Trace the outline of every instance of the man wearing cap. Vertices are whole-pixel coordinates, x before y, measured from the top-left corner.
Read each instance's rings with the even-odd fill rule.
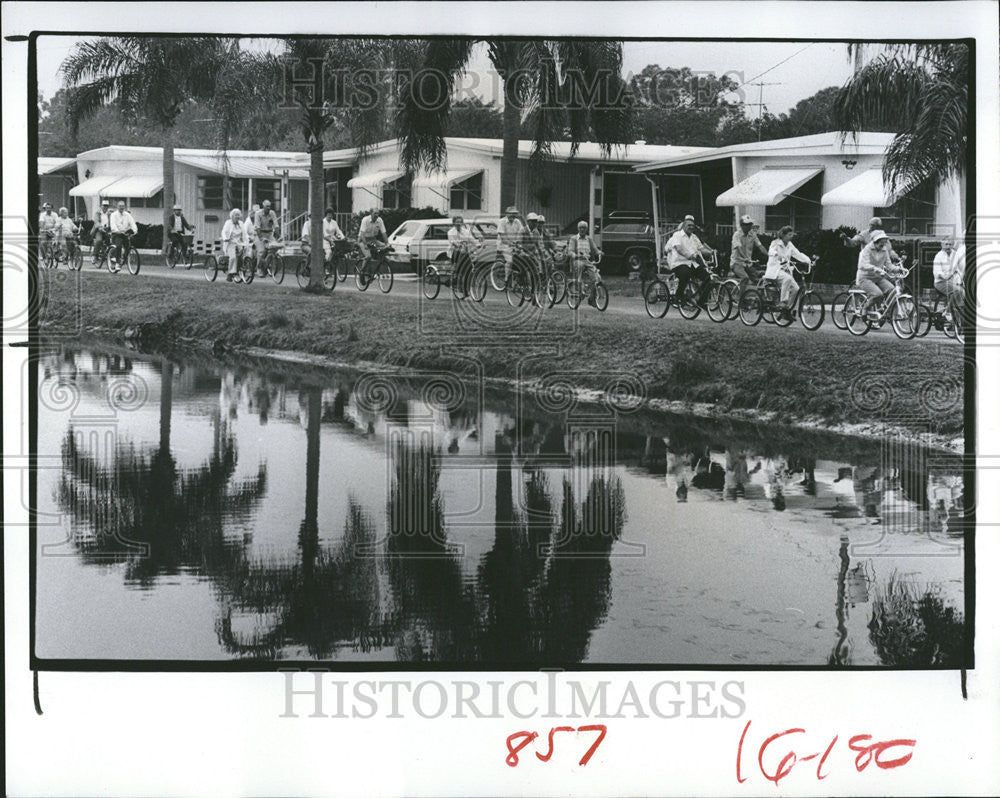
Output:
[[[503,258],[505,265],[505,271],[504,278],[506,282],[509,278],[513,262],[514,249],[519,248],[524,244],[526,229],[518,217],[519,210],[513,205],[507,207],[505,217],[501,219],[498,226],[497,247],[498,255]]]
[[[184,233],[193,232],[194,227],[190,225],[183,214],[181,205],[175,204],[173,207],[173,212],[168,223],[168,232],[169,240],[174,248],[175,252],[186,254],[183,239]]]
[[[43,210],[39,217],[39,231],[41,247],[41,255],[45,257],[56,234],[56,229],[58,225],[58,215],[53,212],[51,203],[45,202],[43,205]]]
[[[108,199],[102,200],[100,208],[94,213],[93,240],[93,249],[95,260],[95,265],[100,265],[97,259],[99,251],[99,247],[108,245],[110,237],[110,204]]]
[[[695,223],[693,216],[687,215],[683,221],[680,228],[671,235],[664,248],[664,253],[667,257],[668,268],[678,276],[677,296],[678,300],[684,297],[687,286],[692,276],[697,276],[703,281],[698,300],[702,303],[710,285],[710,281],[704,256],[711,253],[711,249],[705,246],[694,232]]]
[[[253,221],[256,236],[255,245],[258,263],[262,263],[266,253],[268,242],[274,240],[278,223],[277,215],[271,207],[271,201],[265,199],[260,210],[256,212]]]
[[[887,235],[881,230],[873,230],[869,242],[864,246],[859,255],[856,282],[865,292],[869,298],[865,304],[864,311],[868,311],[884,296],[894,289],[894,285],[887,277],[895,273],[890,255]]]
[[[761,243],[756,232],[754,220],[749,215],[743,215],[740,220],[739,228],[733,234],[731,246],[730,268],[739,280],[740,288],[744,288],[750,280],[750,275],[748,271],[755,248],[767,258],[768,252]]]
[[[843,231],[839,234],[845,246],[856,247],[863,247],[870,243],[873,235],[876,231],[880,231],[884,232],[881,218],[877,217],[872,217],[869,223],[869,227],[867,231],[860,232],[850,238]],[[888,247],[889,257],[893,262],[897,262],[901,260],[900,256],[892,250],[891,241],[887,241],[886,247]]]

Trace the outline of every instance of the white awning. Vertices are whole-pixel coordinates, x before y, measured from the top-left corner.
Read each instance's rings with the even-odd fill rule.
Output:
[[[717,197],[716,205],[721,207],[744,206],[774,206],[822,171],[822,167],[801,167],[799,168],[785,168],[763,169],[747,178]]]
[[[116,182],[122,179],[120,176],[95,176],[84,181],[78,185],[71,188],[69,192],[70,196],[93,197],[98,196],[101,191]]]
[[[38,157],[37,162],[37,171],[38,175],[44,175],[53,173],[75,165],[76,161],[76,157]]]
[[[824,194],[821,199],[821,205],[859,206],[868,208],[891,206],[905,190],[900,190],[893,194],[883,180],[881,168],[867,170],[843,184]]]
[[[449,171],[438,172],[414,178],[412,184],[414,188],[421,187],[446,195],[453,185],[466,180],[482,172],[482,169],[469,169],[465,170]]]
[[[358,189],[366,189],[371,190],[380,187],[388,182],[392,182],[404,176],[405,171],[391,171],[385,170],[359,175],[347,181],[347,187]]]
[[[100,190],[99,195],[105,197],[149,198],[153,196],[163,188],[163,181],[162,176],[129,176],[121,179]]]

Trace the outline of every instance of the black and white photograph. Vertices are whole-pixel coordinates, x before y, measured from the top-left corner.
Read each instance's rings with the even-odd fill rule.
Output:
[[[5,426],[13,458],[4,516],[20,513],[27,648],[13,666],[29,668],[38,723],[50,713],[46,684],[81,672],[155,681],[178,672],[232,679],[271,673],[270,717],[304,718],[320,699],[291,674],[311,670],[350,684],[367,672],[377,717],[398,717],[379,687],[406,674],[438,679],[462,718],[461,672],[481,676],[469,705],[489,707],[485,685],[616,673],[612,714],[593,713],[576,681],[567,722],[549,692],[549,714],[507,722],[491,771],[514,779],[560,755],[575,774],[605,767],[603,793],[674,794],[678,787],[615,780],[633,766],[612,751],[613,717],[665,718],[671,701],[729,720],[715,783],[687,789],[891,794],[908,767],[937,767],[904,728],[833,728],[780,761],[770,733],[805,724],[790,705],[766,730],[751,680],[780,677],[863,702],[865,681],[948,685],[941,693],[967,707],[997,652],[975,629],[990,610],[976,594],[997,561],[976,532],[987,524],[983,400],[990,335],[988,277],[1000,237],[996,200],[997,98],[995,44],[960,20],[997,17],[984,3],[868,3],[881,21],[895,8],[926,17],[919,36],[865,23],[858,3],[627,3],[633,19],[616,23],[613,3],[422,4],[352,4],[352,25],[337,25],[334,4],[286,4],[304,17],[280,21],[283,4],[168,4],[187,21],[172,28],[167,4],[149,4],[155,26],[107,3],[96,26],[82,4],[62,4],[73,17],[52,28],[24,17],[4,44],[5,128],[23,128],[26,149],[16,157],[25,229],[5,210],[5,342],[23,348],[4,371],[26,420]],[[492,34],[476,20],[477,7],[491,15],[545,13],[540,25]],[[488,780],[465,794],[550,794],[553,782]],[[838,4],[859,15],[851,28],[811,29],[808,6],[835,15]],[[746,15],[745,36],[698,16],[697,5]],[[370,794],[423,793],[439,781],[379,782]],[[957,22],[935,28],[931,8],[951,6]],[[671,8],[699,22],[687,32],[668,23]],[[990,782],[957,781],[955,789],[991,794]],[[709,698],[683,682],[702,670]],[[10,271],[28,298],[11,304]],[[651,673],[654,690],[620,679]]]

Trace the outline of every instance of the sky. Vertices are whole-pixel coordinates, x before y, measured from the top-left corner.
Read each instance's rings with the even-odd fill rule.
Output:
[[[763,87],[763,100],[767,110],[773,113],[785,112],[799,101],[828,86],[841,86],[850,77],[851,67],[844,44],[796,42],[785,43],[657,42],[628,41],[623,44],[623,71],[627,74],[640,72],[647,64],[658,64],[662,67],[689,67],[693,70],[730,74],[743,82],[754,82],[761,73],[760,81],[771,84]],[[80,37],[47,36],[38,38],[38,79],[40,91],[48,98],[61,86],[57,68]],[[478,48],[470,65],[472,72],[484,74],[490,66],[484,48]],[[747,87],[746,102],[758,103],[760,87]],[[494,99],[491,81],[482,84],[484,99]],[[255,40],[254,46],[265,47],[266,40]],[[748,114],[756,115],[758,107],[748,108]]]

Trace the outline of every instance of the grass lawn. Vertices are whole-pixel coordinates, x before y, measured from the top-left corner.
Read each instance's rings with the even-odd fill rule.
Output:
[[[720,325],[701,320],[686,322],[673,312],[663,321],[653,321],[642,314],[637,283],[623,286],[616,302],[639,308],[635,314],[598,313],[585,305],[577,317],[563,306],[542,312],[525,307],[515,312],[501,301],[477,305],[470,302],[453,303],[446,288],[435,302],[379,293],[375,287],[360,296],[350,281],[329,295],[309,295],[289,284],[279,287],[118,276],[85,272],[50,281],[41,321],[43,335],[81,328],[115,336],[138,331],[142,343],[166,348],[190,338],[207,345],[294,350],[333,357],[343,362],[367,362],[474,373],[478,361],[487,377],[534,378],[569,372],[567,379],[580,387],[603,388],[611,375],[636,375],[635,390],[652,398],[712,404],[717,411],[739,410],[773,412],[777,420],[822,422],[829,425],[875,423],[882,414],[879,390],[886,386],[892,399],[883,410],[896,426],[954,437],[962,433],[962,348],[935,338],[905,342],[883,333],[856,339],[841,331],[809,333],[794,325],[786,330],[763,324],[750,329],[735,321]]]

